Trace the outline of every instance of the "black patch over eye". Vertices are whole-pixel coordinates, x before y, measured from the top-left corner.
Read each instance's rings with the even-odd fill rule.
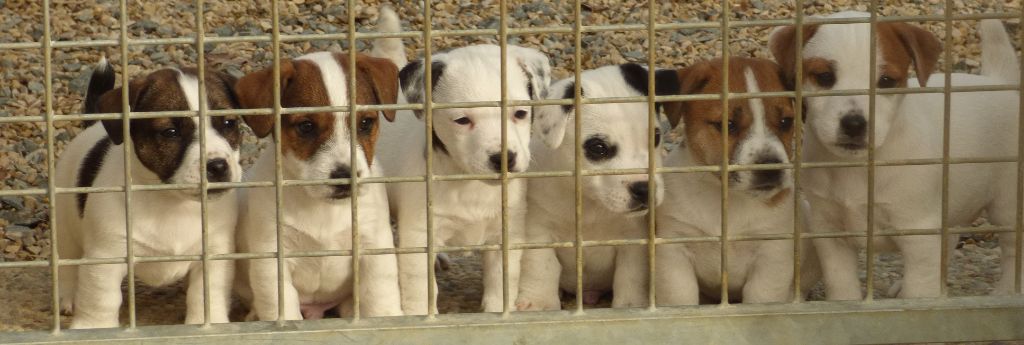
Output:
[[[360,120],[358,127],[358,131],[360,135],[365,135],[369,134],[374,129],[376,122],[376,118],[370,117],[365,117]]]
[[[836,78],[834,72],[824,72],[818,73],[813,74],[816,83],[820,86],[824,88],[832,88],[836,82]]]
[[[780,119],[779,126],[780,130],[784,132],[788,131],[792,128],[794,121],[793,123],[794,118],[792,117],[784,117]]]
[[[899,85],[896,79],[890,77],[888,76],[884,75],[879,78],[877,85],[878,88],[893,88]]]
[[[617,147],[608,143],[603,137],[591,137],[584,142],[583,147],[587,158],[592,161],[601,161],[613,158],[617,152]]]
[[[180,131],[176,128],[171,127],[173,128],[168,128],[163,130],[160,132],[161,136],[162,136],[166,138],[177,138],[181,136]]]
[[[730,120],[727,125],[728,125],[728,131],[730,135],[736,134],[738,130],[738,125],[732,120]],[[709,121],[708,124],[715,128],[717,130],[721,130],[722,125],[722,121]]]
[[[460,125],[468,125],[472,123],[472,120],[467,117],[462,117],[455,119],[454,122]]]
[[[317,131],[316,126],[312,121],[308,120],[304,120],[295,125],[295,129],[300,136],[305,137],[311,137],[315,136]]]
[[[517,119],[525,119],[528,115],[528,113],[524,110],[519,110],[514,113],[514,117]]]

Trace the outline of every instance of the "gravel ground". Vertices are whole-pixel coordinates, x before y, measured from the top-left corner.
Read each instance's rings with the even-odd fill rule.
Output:
[[[49,254],[48,201],[42,197],[0,197],[0,261],[45,260]],[[0,190],[46,187],[44,124],[0,124]],[[0,307],[0,330],[46,329],[49,321],[49,278],[47,269],[0,269],[0,289],[5,301]],[[43,54],[37,49],[0,51],[0,117],[43,115],[44,111]],[[120,58],[117,47],[62,48],[53,51],[54,112],[69,115],[80,112],[91,65],[106,54],[121,74]],[[53,0],[53,37],[59,41],[116,39],[119,31],[117,1],[75,0]],[[129,32],[132,38],[165,38],[194,35],[195,27],[192,2],[164,1],[128,2]],[[992,236],[975,236],[953,254],[951,290],[954,295],[981,295],[987,293],[998,274],[998,249]],[[207,36],[239,36],[271,33],[269,2],[208,1],[205,14]],[[290,0],[281,5],[282,34],[344,33],[348,14],[344,1]],[[719,30],[659,31],[656,43],[659,67],[682,67],[718,55],[721,42]],[[646,32],[602,32],[583,35],[582,65],[586,68],[626,62],[645,62]],[[473,312],[480,306],[479,260],[455,255],[452,269],[439,274],[442,312]],[[432,0],[435,29],[497,28],[499,11],[495,0]],[[39,41],[43,35],[41,2],[33,0],[0,0],[0,43]],[[269,42],[210,45],[204,47],[209,65],[237,76],[264,66],[270,61]],[[138,288],[139,324],[169,324],[181,322],[184,295],[181,285],[162,288]],[[509,27],[571,26],[571,3],[537,0],[511,1]],[[194,45],[152,45],[130,47],[128,72],[131,76],[162,67],[195,64]],[[583,2],[585,25],[646,23],[647,0],[597,0]],[[508,42],[540,49],[551,57],[558,78],[570,75],[573,55],[571,34],[544,34],[511,37]],[[659,2],[658,23],[716,21],[722,13],[716,1],[664,1]],[[955,71],[978,72],[980,55],[974,20],[954,23],[952,51]],[[736,0],[731,10],[733,20],[787,18],[794,14],[792,1],[768,0]],[[766,42],[770,28],[740,28],[729,31],[732,55],[767,57]],[[882,0],[880,15],[926,15],[942,13],[943,0]],[[1002,5],[1006,11],[1020,11],[1021,0],[953,0],[956,14],[993,12]],[[884,293],[897,278],[902,264],[898,255],[884,254],[877,259],[877,293]],[[807,15],[830,13],[846,9],[867,10],[867,1],[837,0],[807,0],[804,11]],[[397,8],[407,30],[419,30],[423,28],[422,1],[396,1]],[[320,41],[282,44],[283,56],[295,56],[305,52],[344,48],[346,42]],[[380,0],[363,0],[355,9],[359,31],[372,31]],[[494,37],[444,37],[433,40],[434,50],[475,43],[496,42]],[[81,128],[81,123],[65,122],[56,124],[57,153]],[[423,43],[420,39],[407,39],[408,56],[421,56]],[[247,164],[259,150],[250,136],[242,148]],[[941,22],[923,25],[940,37],[944,36]],[[1012,19],[1007,25],[1015,35],[1020,22]],[[356,48],[365,49],[367,45],[360,41]]]

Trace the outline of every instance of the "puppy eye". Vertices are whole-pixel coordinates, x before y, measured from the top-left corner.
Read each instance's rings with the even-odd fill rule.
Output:
[[[789,131],[792,127],[794,118],[792,117],[784,117],[780,119],[779,126],[780,130],[784,132]]]
[[[514,117],[517,119],[525,119],[528,115],[528,113],[524,110],[519,110],[514,113]]]
[[[732,120],[730,120],[727,125],[728,125],[728,131],[730,135],[735,134],[738,130],[738,125]],[[709,121],[708,124],[718,130],[721,130],[722,125],[722,121]]]
[[[361,118],[358,128],[358,131],[362,134],[369,134],[373,129],[376,123],[376,119],[371,117]]]
[[[467,117],[461,117],[456,119],[455,118],[454,122],[460,125],[468,125],[472,123],[471,119],[470,119]]]
[[[315,124],[311,121],[305,120],[295,125],[297,133],[301,136],[307,137],[315,135],[316,128]]]
[[[655,131],[654,137],[655,145],[656,146],[660,145],[661,139],[661,132],[660,128],[656,128]]]
[[[238,121],[235,119],[223,119],[221,123],[222,127],[231,128],[235,127],[236,126]]]
[[[892,88],[896,87],[898,83],[896,79],[890,77],[885,75],[884,75],[879,78],[877,85],[878,88]]]
[[[160,132],[163,137],[168,138],[176,138],[180,137],[180,131],[176,128],[168,128]]]
[[[816,73],[813,75],[817,84],[822,87],[826,88],[830,88],[834,86],[836,79],[835,74],[831,72],[823,72],[821,73]]]
[[[584,144],[585,156],[592,161],[598,161],[610,159],[615,155],[615,149],[603,139],[599,138],[589,138]]]

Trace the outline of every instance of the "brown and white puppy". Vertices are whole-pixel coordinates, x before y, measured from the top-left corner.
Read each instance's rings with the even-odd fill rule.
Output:
[[[130,159],[132,184],[195,184],[200,182],[200,164],[206,164],[207,180],[211,182],[236,182],[240,180],[239,153],[239,119],[233,116],[212,116],[201,126],[197,117],[134,119],[130,122],[131,155],[125,158],[122,120],[105,120],[89,127],[70,142],[57,162],[57,187],[81,187],[124,186],[124,159]],[[130,205],[135,256],[201,254],[202,234],[199,192],[195,190],[133,192]],[[125,202],[123,193],[97,193],[93,194],[60,194],[57,199],[59,252],[61,259],[124,257],[126,252]],[[60,284],[61,308],[74,313],[71,328],[117,327],[122,296],[120,286],[127,272],[127,264],[61,266]],[[198,78],[194,69],[168,68],[132,80],[128,87],[130,111],[135,112],[199,110]],[[188,275],[186,323],[203,323],[203,265],[198,262],[139,263],[134,273],[138,279],[150,285],[166,285]],[[232,252],[237,209],[235,193],[229,189],[213,189],[208,192],[209,224],[209,252],[215,254]],[[86,99],[86,113],[116,113],[122,111],[122,88],[114,89],[115,73],[104,59],[93,72]],[[233,262],[220,260],[209,262],[211,322],[228,322]],[[206,77],[207,109],[228,109],[238,107],[233,90],[234,78],[219,72],[207,72]],[[200,161],[199,131],[206,130],[206,162]]]
[[[797,38],[795,27],[781,27],[770,38],[771,49],[793,83],[800,77],[806,90],[863,90],[874,84],[878,89],[945,85],[944,74],[932,74],[942,50],[940,43],[930,32],[906,23],[877,23],[877,50],[870,50],[870,24],[834,24],[805,26],[803,37]],[[875,160],[936,159],[943,157],[943,94],[876,95],[873,126],[869,123],[870,101],[867,95],[810,97],[805,100],[808,122],[804,156],[808,162],[863,161],[869,150],[869,129],[873,127]],[[1006,157],[1016,155],[1019,94],[1014,91],[952,93],[950,110],[950,156],[956,158]],[[875,177],[875,228],[881,231],[892,229],[936,229],[942,227],[942,165],[936,165],[877,167]],[[970,224],[984,210],[993,224],[1013,225],[1016,213],[1016,165],[1004,163],[950,165],[947,225]],[[843,231],[861,233],[867,230],[868,169],[854,168],[807,169],[802,180],[810,206],[809,230],[819,232]],[[905,264],[900,297],[938,297],[941,289],[941,236],[935,235],[875,237],[876,249],[901,251]],[[953,73],[950,81],[953,86],[1018,84],[1020,75],[1015,51],[1000,21],[981,21],[982,75]],[[863,237],[815,239],[815,246],[821,258],[828,300],[862,298],[858,276],[857,249],[867,243]],[[996,292],[1009,293],[1013,285],[1013,234],[1000,238],[1003,248],[1002,278]],[[828,18],[868,17],[866,12],[842,12]],[[796,39],[804,40],[803,56],[795,56]],[[804,75],[795,75],[796,63],[803,63]],[[868,64],[872,54],[877,57],[876,67]],[[912,66],[917,78],[909,78]],[[873,67],[877,78],[870,81]],[[956,238],[948,238],[952,247]]]
[[[685,140],[668,155],[666,167],[721,165],[723,151],[727,151],[730,164],[787,164],[793,155],[794,104],[790,97],[738,99],[728,103],[728,120],[723,120],[723,104],[719,99],[670,103],[666,107],[666,114],[672,125],[685,133]],[[783,169],[728,172],[728,222],[730,235],[781,234],[793,232],[793,195],[790,171]],[[791,297],[793,277],[793,240],[738,241],[729,243],[729,293],[733,300],[756,303],[788,301]],[[664,174],[666,198],[657,211],[657,231],[660,238],[720,236],[722,184],[720,172]],[[659,305],[697,304],[701,294],[714,299],[721,298],[721,247],[719,243],[660,244],[657,249],[656,286]],[[729,60],[729,80],[722,80],[723,59],[704,61],[678,71],[681,94],[718,94],[725,87],[736,93],[785,91],[781,68],[770,60],[737,57]],[[728,136],[728,147],[723,147],[723,136]]]
[[[352,249],[352,198],[355,193],[359,199],[359,221],[361,249],[394,248],[386,192],[382,184],[361,184],[356,192],[348,185],[318,185],[284,188],[281,202],[283,219],[275,219],[275,189],[253,189],[243,202],[239,231],[239,250],[249,252],[275,252],[277,248],[275,223],[280,221],[284,231],[281,241],[286,252]],[[358,126],[355,139],[351,137],[350,112],[322,112],[282,115],[280,134],[283,178],[289,180],[320,180],[350,178],[352,173],[362,177],[381,176],[374,158],[375,145],[379,131],[378,113],[373,111],[356,112]],[[255,260],[240,265],[239,293],[252,304],[252,315],[262,320],[276,320],[280,311],[286,319],[317,319],[327,310],[349,301],[353,292],[351,257],[332,256],[287,259],[285,265],[285,310],[278,311],[277,266],[274,259]],[[347,53],[319,52],[280,62],[281,107],[349,106],[348,78],[355,75],[359,105],[396,103],[398,89],[398,68],[388,60],[359,55],[354,70],[349,70]],[[361,313],[368,316],[402,315],[395,255],[364,255],[360,263]],[[269,108],[273,106],[272,67],[242,77],[237,84],[240,104],[245,108]],[[273,181],[275,177],[275,154],[270,150],[258,158],[247,181]],[[265,137],[273,133],[273,116],[246,116],[245,120],[259,137]],[[384,118],[394,121],[394,111],[384,111]],[[353,142],[358,149],[354,157],[351,153]]]

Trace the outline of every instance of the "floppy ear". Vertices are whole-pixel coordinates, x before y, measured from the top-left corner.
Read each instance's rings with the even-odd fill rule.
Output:
[[[528,93],[531,100],[538,100],[547,98],[548,89],[550,85],[551,67],[548,57],[539,51],[531,48],[509,45],[507,49],[509,55],[515,58],[519,65],[527,76],[527,83]]]
[[[232,75],[219,71],[207,71],[207,78],[219,82],[223,86],[232,108],[239,108],[238,96],[235,90],[235,85],[238,79]]]
[[[645,96],[649,95],[649,72],[647,68],[639,64],[633,63],[627,63],[619,66],[620,71],[627,85]],[[679,93],[679,82],[676,70],[655,70],[655,95],[674,95]],[[658,102],[656,105],[656,111],[660,112],[663,102]]]
[[[930,32],[917,26],[905,23],[895,23],[880,23],[879,26],[890,28],[896,35],[905,51],[911,58],[915,67],[917,78],[921,86],[925,86],[931,74],[935,70],[939,55],[942,51],[942,46],[938,39]]]
[[[548,147],[553,148],[559,147],[564,138],[568,121],[574,110],[572,105],[546,105],[534,107],[533,122],[532,126],[538,131],[540,137]],[[575,94],[575,81],[565,82],[566,88],[557,90],[562,90],[561,95],[553,94],[549,95],[548,99],[573,99]],[[583,97],[584,91],[581,84],[581,98]]]
[[[774,29],[769,38],[769,47],[775,59],[782,68],[784,77],[784,81],[788,88],[792,88],[795,83],[796,62],[803,60],[796,56],[796,26],[785,26]],[[803,26],[802,40],[805,43],[810,40],[819,28],[817,24]]]
[[[234,91],[237,97],[240,108],[250,109],[259,108],[273,108],[273,67],[271,66],[259,71],[250,73],[239,79],[234,86]],[[273,115],[246,115],[242,118],[258,137],[265,137],[273,131],[274,119]],[[280,87],[282,94],[294,72],[294,67],[291,60],[285,59],[280,61]]]
[[[118,87],[103,93],[95,104],[95,113],[117,113],[122,112],[122,97],[121,99],[122,88]],[[152,82],[148,77],[141,77],[132,80],[129,84],[129,112],[136,108],[139,101],[148,89]],[[101,121],[111,141],[116,145],[122,144],[124,140],[123,131],[123,123],[121,119]]]
[[[677,71],[678,89],[679,94],[684,95],[695,94],[703,90],[713,75],[710,63],[705,62],[701,62]],[[685,114],[683,112],[683,106],[685,102],[669,102],[665,104],[665,114],[669,121],[672,128],[676,128]]]
[[[387,59],[358,55],[356,65],[359,71],[368,75],[377,99],[380,104],[396,104],[398,93],[398,69],[393,62]],[[394,121],[396,112],[395,110],[383,110],[383,115],[389,121]]]
[[[408,103],[413,104],[424,102],[424,81],[425,71],[422,60],[417,60],[411,62],[404,66],[398,74],[400,85]],[[431,64],[431,88],[435,89],[443,74],[446,66],[443,61],[435,60],[442,55],[438,54],[431,57],[435,59]],[[414,113],[418,118],[422,118],[422,110],[415,110]]]

